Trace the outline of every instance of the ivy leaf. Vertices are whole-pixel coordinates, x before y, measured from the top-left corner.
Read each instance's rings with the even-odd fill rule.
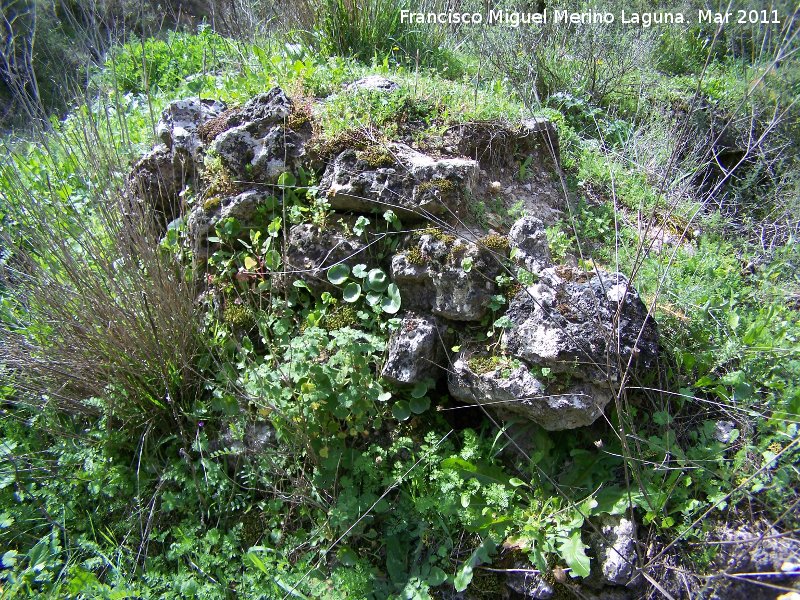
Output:
[[[431,568],[431,569],[426,579],[427,584],[432,587],[436,587],[442,584],[446,581],[447,577],[446,573],[440,568],[435,566]]]
[[[361,236],[367,226],[369,226],[370,222],[367,218],[362,215],[358,217],[358,218],[353,226],[353,231],[357,236]]]
[[[311,289],[306,282],[301,279],[296,279],[292,282],[292,286],[296,287],[298,289],[311,291]]]
[[[276,250],[271,250],[266,252],[264,256],[264,263],[271,271],[275,271],[279,269],[281,265],[281,257],[280,253]]]
[[[289,172],[283,172],[278,178],[277,182],[278,186],[285,187],[290,187],[295,185],[296,181],[295,177]]]
[[[337,558],[343,565],[347,567],[351,567],[356,565],[358,561],[358,556],[355,551],[348,547],[343,547],[337,554]]]
[[[590,572],[590,560],[585,551],[586,547],[582,541],[580,532],[576,531],[572,536],[564,540],[559,547],[559,553],[571,570],[570,575],[573,577],[587,577]]]
[[[345,287],[343,291],[343,300],[351,303],[356,302],[360,298],[362,290],[360,284],[353,282],[349,282]]]
[[[330,268],[327,273],[328,280],[335,285],[340,285],[346,281],[350,273],[350,269],[348,265],[341,263],[339,263]]]
[[[14,521],[13,517],[7,512],[2,512],[0,515],[0,529],[10,528],[12,524],[13,526]]]
[[[400,220],[392,210],[386,210],[383,216],[387,223],[391,224],[394,229],[398,231],[401,229],[401,224]]]
[[[427,392],[429,388],[429,382],[427,379],[422,381],[417,382],[411,391],[412,398],[418,399],[423,397]]]
[[[505,329],[514,328],[514,322],[507,316],[503,316],[499,318],[494,322],[494,327]]]

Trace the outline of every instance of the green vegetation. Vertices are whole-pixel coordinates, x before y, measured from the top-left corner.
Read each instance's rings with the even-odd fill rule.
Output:
[[[468,363],[469,368],[475,373],[481,375],[497,370],[505,371],[509,371],[519,366],[514,360],[504,356],[479,354],[475,354],[469,358]]]
[[[389,167],[396,164],[396,159],[390,150],[382,146],[376,145],[369,146],[363,150],[356,153],[357,159],[363,161],[369,166],[373,168]]]
[[[510,248],[510,243],[507,237],[496,234],[491,234],[484,237],[479,240],[479,244],[489,249],[502,254],[507,254]]]
[[[417,190],[422,193],[432,190],[437,190],[444,193],[452,192],[455,188],[455,184],[451,181],[446,179],[435,179],[428,181],[424,181],[417,186]]]
[[[413,246],[407,251],[406,256],[407,260],[412,264],[420,266],[426,263],[427,259],[418,246]]]
[[[524,558],[554,581],[554,572],[585,577],[595,560],[586,543],[590,520],[603,515],[636,515],[642,539],[657,540],[684,570],[710,576],[716,547],[705,542],[718,524],[738,525],[756,515],[784,533],[800,528],[795,500],[800,458],[800,251],[798,247],[798,80],[794,37],[768,35],[764,28],[661,28],[634,34],[612,27],[584,36],[567,27],[531,44],[532,28],[495,28],[480,36],[465,28],[463,45],[444,28],[412,30],[398,24],[401,1],[369,0],[364,11],[339,0],[312,1],[317,27],[256,37],[224,35],[207,27],[116,44],[91,76],[92,101],[40,130],[30,114],[30,139],[4,139],[10,158],[0,168],[0,598],[430,598],[452,588],[496,598],[503,581],[484,567],[501,557]],[[255,228],[226,218],[210,234],[209,257],[194,256],[183,217],[167,224],[125,194],[129,165],[152,145],[154,117],[173,98],[200,95],[238,104],[276,84],[300,101],[290,127],[313,126],[315,152],[324,160],[349,147],[373,167],[395,164],[383,143],[398,136],[439,146],[453,124],[546,114],[557,126],[567,191],[562,215],[546,232],[556,262],[628,273],[660,325],[663,362],[628,387],[594,427],[552,433],[528,424],[529,455],[519,454],[487,418],[451,418],[458,405],[427,382],[408,388],[390,385],[378,376],[404,301],[386,266],[334,264],[323,276],[326,291],[315,299],[304,282],[285,273],[285,231],[297,223],[329,223],[329,208],[315,195],[320,173],[285,173],[258,208]],[[501,351],[502,310],[534,275],[508,272],[498,277],[500,291],[481,330],[486,345],[467,360],[474,373],[516,367]],[[236,187],[215,158],[209,156],[195,192],[181,200],[213,212]],[[351,227],[356,236],[392,247],[401,224],[387,211],[383,232],[365,218]],[[511,212],[499,197],[470,205],[477,226],[507,225]],[[396,92],[343,91],[343,85],[368,74],[388,75],[401,86]],[[510,246],[505,235],[478,232],[480,244],[505,256]],[[637,565],[660,581],[668,579],[659,556]],[[451,246],[458,239],[443,226],[418,231]],[[510,175],[526,181],[532,166],[523,159]],[[412,244],[408,261],[422,266],[428,258]],[[541,373],[557,389],[570,373]],[[729,438],[716,435],[721,420],[733,422]],[[723,124],[732,134],[724,143],[713,138]],[[423,185],[449,191],[447,179]]]

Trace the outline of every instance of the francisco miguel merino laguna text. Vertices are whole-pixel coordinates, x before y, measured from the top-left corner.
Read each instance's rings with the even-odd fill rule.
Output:
[[[608,24],[616,22],[617,16],[610,11],[589,10],[582,12],[573,12],[565,10],[552,10],[546,9],[542,12],[513,12],[500,9],[492,10],[485,14],[477,12],[414,12],[403,9],[401,13],[401,22],[415,24],[493,24],[517,27],[521,25],[562,24]],[[661,11],[657,12],[628,12],[621,10],[619,17],[621,23],[639,25],[646,27],[656,24],[681,24],[687,22],[685,15],[680,11],[676,12]]]

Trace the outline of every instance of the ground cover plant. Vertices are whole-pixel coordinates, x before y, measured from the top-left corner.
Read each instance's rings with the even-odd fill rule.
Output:
[[[800,394],[797,166],[797,27],[788,16],[783,27],[668,28],[634,33],[612,29],[564,30],[559,37],[529,39],[530,30],[405,32],[395,21],[404,3],[365,2],[380,20],[356,3],[316,2],[317,29],[292,21],[262,37],[224,35],[208,25],[115,45],[89,76],[85,97],[67,117],[2,140],[10,159],[0,167],[0,401],[0,597],[141,598],[396,598],[503,597],[520,571],[565,598],[589,595],[601,558],[594,540],[611,537],[605,524],[622,517],[637,525],[629,571],[638,583],[614,589],[631,597],[722,597],[753,568],[725,562],[744,537],[778,539],[796,553]],[[526,209],[502,189],[539,185],[532,155],[487,162],[485,181],[455,220],[437,215],[420,225],[398,205],[340,222],[335,193],[321,193],[324,168],[346,149],[371,169],[398,169],[397,140],[437,157],[447,155],[457,128],[477,124],[502,132],[529,117],[548,118],[559,136],[561,209],[547,223],[545,240],[559,273],[625,272],[659,326],[658,362],[645,372],[626,371],[605,414],[590,426],[561,431],[496,418],[496,413],[457,402],[441,379],[401,386],[381,376],[393,338],[414,298],[403,296],[387,261],[405,248],[411,265],[454,269],[465,279],[498,268],[485,317],[469,325],[471,370],[512,374],[521,364],[503,345],[511,300],[540,276],[515,266],[508,233]],[[308,136],[307,147],[321,166],[282,173],[267,184],[255,217],[231,212],[229,199],[259,184],[254,166],[233,174],[223,154],[207,153],[203,169],[187,175],[174,215],[131,194],[130,168],[154,143],[156,121],[173,100],[195,96],[226,101],[230,114],[275,85],[285,90],[293,105],[285,126]],[[337,261],[316,280],[298,277],[290,256],[289,231],[304,226],[343,231],[363,246],[356,261]],[[536,377],[560,390],[573,385],[577,366],[542,369]],[[370,74],[395,81],[393,91],[345,90],[345,86]],[[798,585],[789,575],[754,583],[751,592],[778,595]],[[195,244],[192,214],[216,215],[203,248]],[[446,196],[460,184],[436,178],[416,193]],[[451,357],[467,349],[456,339],[443,341]],[[477,45],[496,49],[488,65]],[[727,530],[740,534],[718,544]]]

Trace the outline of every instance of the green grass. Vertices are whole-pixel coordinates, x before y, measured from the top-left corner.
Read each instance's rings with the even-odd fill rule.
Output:
[[[60,409],[55,399],[32,395],[18,376],[0,386],[0,550],[4,591],[18,597],[198,597],[429,598],[439,587],[492,586],[472,570],[496,556],[499,543],[512,542],[542,571],[556,564],[584,573],[588,558],[580,535],[587,518],[633,510],[649,536],[701,540],[717,522],[743,520],[752,509],[788,530],[800,525],[786,510],[785,490],[797,487],[800,319],[796,309],[800,255],[792,237],[767,252],[730,235],[732,224],[695,198],[675,195],[625,154],[627,139],[642,123],[576,96],[543,110],[558,126],[571,203],[560,224],[547,229],[554,257],[627,272],[658,320],[663,349],[660,368],[633,381],[606,425],[552,434],[531,426],[532,453],[525,461],[500,452],[505,439],[487,422],[456,430],[431,406],[449,403],[436,388],[395,389],[376,378],[394,322],[360,295],[347,304],[338,292],[316,301],[298,287],[277,295],[233,280],[230,274],[259,267],[253,249],[289,225],[276,210],[244,240],[234,235],[235,223],[220,224],[221,248],[205,267],[220,296],[205,298],[198,324],[205,343],[191,358],[195,388],[172,409],[140,410],[153,420],[143,424],[112,408],[134,402],[129,391],[112,386],[83,401],[94,413]],[[422,142],[458,122],[498,119],[514,121],[527,113],[506,82],[448,77],[377,51],[364,62],[288,45],[278,35],[256,44],[233,43],[206,31],[197,36],[176,34],[163,41],[130,42],[96,76],[99,93],[92,107],[81,107],[38,143],[18,143],[0,174],[3,234],[24,249],[17,221],[38,206],[93,273],[109,261],[98,249],[115,249],[114,240],[97,216],[134,158],[152,145],[152,124],[173,98],[200,95],[239,104],[274,84],[297,96],[327,98],[314,109],[315,125],[331,140],[360,126],[376,128],[387,138],[409,129]],[[4,326],[29,335],[46,349],[53,324],[4,291],[0,310]],[[664,107],[696,87],[696,61],[689,49],[669,68],[677,74],[647,100]],[[728,111],[743,85],[735,66],[714,65],[701,91]],[[639,223],[652,220],[673,234],[693,233],[678,246],[643,253]],[[373,72],[389,76],[401,85],[394,93],[344,92],[343,85]],[[309,209],[304,180],[286,191],[288,217],[325,219],[325,208]],[[130,259],[111,280],[126,297],[137,298],[141,265]],[[159,250],[188,261],[178,224]],[[243,451],[253,440],[253,428],[269,423],[277,443]],[[39,241],[35,249],[43,269],[65,249]],[[736,435],[728,444],[714,439],[715,422],[733,419]],[[709,557],[684,553],[684,564],[705,568]],[[98,246],[81,246],[81,235],[97,235]],[[98,324],[79,313],[77,323]],[[499,237],[486,245],[504,249]],[[353,40],[368,49],[375,41]]]

